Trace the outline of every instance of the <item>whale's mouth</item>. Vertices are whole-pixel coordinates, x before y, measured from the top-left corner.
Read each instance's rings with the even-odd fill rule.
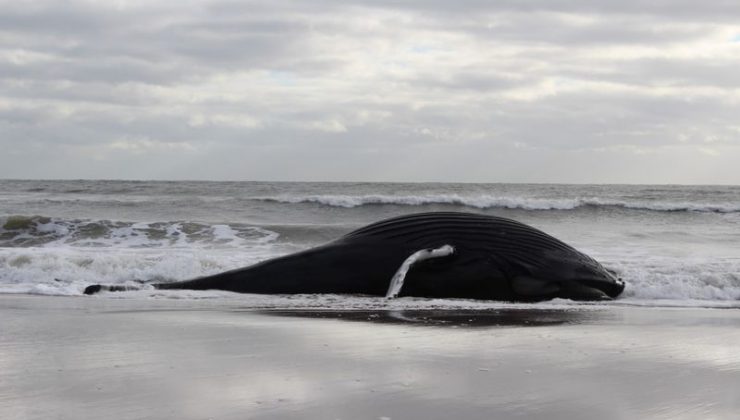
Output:
[[[578,285],[570,289],[576,289],[588,295],[592,295],[596,296],[600,294],[606,295],[604,298],[613,299],[619,296],[623,291],[625,287],[625,282],[618,278],[603,280],[585,279],[574,281]]]
[[[602,277],[598,276],[551,282],[540,278],[524,276],[518,276],[511,281],[512,290],[521,300],[535,300],[550,299],[556,297],[581,301],[591,301],[612,300],[621,294],[625,287],[625,283],[616,277]]]

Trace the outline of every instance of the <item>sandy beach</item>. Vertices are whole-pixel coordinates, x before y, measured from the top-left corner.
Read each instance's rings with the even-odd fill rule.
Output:
[[[0,419],[135,419],[158,418],[199,419],[439,419],[460,418],[625,419],[736,418],[740,403],[740,311],[729,309],[701,309],[602,307],[563,309],[509,309],[478,311],[388,311],[254,310],[217,300],[153,300],[0,295]]]

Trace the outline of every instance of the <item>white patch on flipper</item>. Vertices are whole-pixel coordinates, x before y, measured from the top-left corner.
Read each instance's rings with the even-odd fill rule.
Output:
[[[425,249],[417,251],[408,257],[401,265],[391,280],[388,290],[386,294],[386,298],[394,298],[398,296],[404,283],[406,275],[412,266],[417,262],[429,259],[448,256],[454,253],[454,248],[450,245],[444,245],[435,249]]]

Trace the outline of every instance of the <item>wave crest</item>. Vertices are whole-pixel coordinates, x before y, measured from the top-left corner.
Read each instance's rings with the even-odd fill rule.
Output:
[[[14,215],[0,220],[0,247],[104,247],[127,248],[197,247],[214,248],[241,248],[247,245],[258,245],[274,241],[278,237],[277,233],[259,227],[240,224],[212,224],[184,221],[162,222],[131,222],[104,220],[65,219],[40,216],[30,216]]]
[[[255,199],[262,201],[292,204],[312,203],[334,207],[351,208],[372,205],[389,205],[412,206],[437,205],[452,205],[482,209],[495,208],[500,208],[530,210],[572,210],[584,207],[613,207],[626,209],[671,212],[689,211],[696,212],[721,213],[740,213],[740,203],[712,203],[678,202],[650,200],[619,200],[595,197],[561,198],[513,197],[490,195],[465,196],[456,194],[392,195],[373,194],[371,195],[319,195],[260,197]]]

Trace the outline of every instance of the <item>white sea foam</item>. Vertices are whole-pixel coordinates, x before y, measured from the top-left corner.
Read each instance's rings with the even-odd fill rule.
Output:
[[[61,295],[78,295],[88,284],[103,283],[126,285],[144,281],[184,280],[250,264],[292,250],[284,245],[276,245],[277,233],[255,226],[233,226],[221,224],[212,225],[181,222],[125,222],[57,219],[35,216],[7,218],[0,229],[0,293],[23,293]]]
[[[278,238],[278,234],[260,227],[244,225],[233,226],[224,224],[211,225],[191,222],[124,222],[105,220],[73,220],[35,216],[13,216],[0,221],[0,246],[20,247],[37,246],[49,248],[64,247],[95,247],[134,248],[224,248],[241,248],[273,242]]]
[[[100,283],[122,285],[138,285],[142,281],[172,281],[193,278],[252,264],[275,255],[277,251],[271,246],[254,246],[249,253],[233,250],[223,249],[216,251],[193,248],[183,249],[172,248],[164,249],[66,248],[0,248],[0,293],[22,293],[60,295],[80,295],[87,285]]]
[[[713,203],[706,203],[648,200],[629,200],[594,197],[560,198],[549,198],[493,195],[484,194],[476,195],[441,194],[406,195],[393,195],[372,194],[368,195],[323,195],[289,196],[255,197],[258,200],[292,204],[303,203],[315,203],[335,207],[352,208],[367,205],[394,205],[415,206],[441,204],[446,205],[456,205],[480,209],[493,208],[500,208],[534,210],[571,210],[582,207],[615,207],[639,210],[664,211],[686,211],[720,213],[735,213],[740,212],[740,203],[733,202]]]
[[[656,299],[679,300],[732,301],[740,302],[740,258],[715,258],[710,260],[705,258],[675,258],[651,256],[644,256],[627,257],[613,263],[605,262],[605,264],[617,269],[630,286],[624,291],[624,297],[640,300],[652,300]]]
[[[188,279],[245,266],[292,250],[269,243],[244,249],[201,250],[196,248],[134,249],[96,248],[0,248],[0,293],[25,293],[51,295],[80,295],[86,286],[97,283],[123,285],[140,285],[139,281],[170,281]],[[637,255],[603,256],[596,255],[606,266],[616,269],[627,284],[624,294],[615,304],[646,306],[681,306],[740,307],[740,258],[718,258],[714,259],[651,257]],[[265,296],[244,298],[258,307],[334,307],[362,309],[377,305],[377,299],[350,297],[306,297]],[[160,298],[217,298],[234,295],[228,292],[172,291],[154,290],[150,288],[138,292],[110,293],[103,295],[112,298],[138,298],[142,296]],[[448,306],[452,308],[460,307],[479,308],[490,306],[492,302],[416,299],[400,299],[414,307],[442,308]],[[559,304],[584,305],[560,300]]]

